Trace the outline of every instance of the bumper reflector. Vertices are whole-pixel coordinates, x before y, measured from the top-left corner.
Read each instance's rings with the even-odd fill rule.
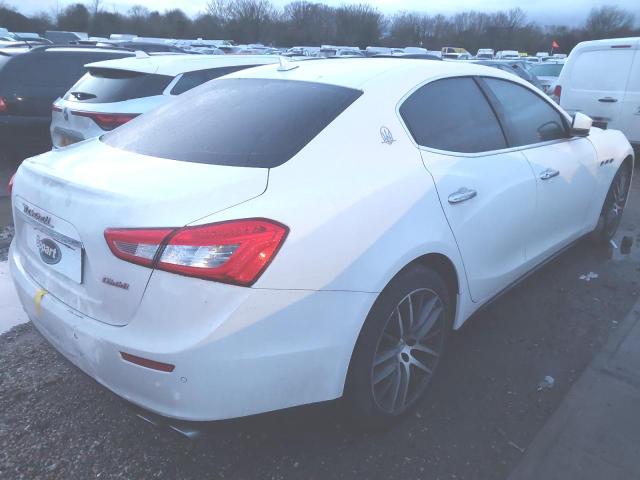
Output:
[[[160,362],[129,354],[125,352],[120,352],[122,359],[129,362],[148,368],[164,372],[171,372],[175,369],[175,365]]]

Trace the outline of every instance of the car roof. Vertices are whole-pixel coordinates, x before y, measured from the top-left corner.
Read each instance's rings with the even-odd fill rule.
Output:
[[[616,46],[628,46],[633,49],[636,49],[640,47],[640,37],[627,37],[623,38],[618,38],[597,40],[593,40],[581,42],[575,47],[577,49],[590,48],[609,47],[613,48]]]
[[[134,50],[115,47],[102,47],[79,45],[62,46],[58,45],[39,45],[31,48],[28,53],[34,54],[41,53],[50,53],[54,52],[69,53],[81,53],[85,52],[94,53],[117,53],[130,55],[134,55]]]
[[[177,55],[147,56],[141,57],[116,59],[90,63],[85,66],[91,68],[103,68],[132,71],[143,73],[152,73],[173,76],[186,72],[201,70],[211,68],[250,65],[262,65],[279,62],[278,56],[266,55],[205,55],[179,54]]]
[[[387,88],[397,86],[401,89],[434,78],[451,76],[482,75],[511,78],[508,73],[504,73],[494,68],[466,62],[428,61],[420,59],[386,58],[371,57],[364,58],[323,59],[288,62],[284,68],[276,65],[269,65],[233,73],[228,77],[241,78],[259,78],[282,79],[323,83],[357,89],[372,88],[376,86],[382,86]]]

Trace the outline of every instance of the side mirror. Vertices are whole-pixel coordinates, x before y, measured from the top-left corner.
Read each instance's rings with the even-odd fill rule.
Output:
[[[585,137],[589,135],[592,126],[593,120],[588,116],[579,112],[576,112],[573,117],[572,124],[571,132],[572,136],[578,136]]]

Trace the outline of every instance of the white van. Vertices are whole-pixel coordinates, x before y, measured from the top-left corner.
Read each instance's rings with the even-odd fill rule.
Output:
[[[571,52],[559,77],[554,94],[560,97],[560,105],[570,113],[581,112],[591,117],[594,121],[594,125],[621,130],[637,150],[640,146],[640,37],[630,38],[611,39],[583,42],[578,44]]]

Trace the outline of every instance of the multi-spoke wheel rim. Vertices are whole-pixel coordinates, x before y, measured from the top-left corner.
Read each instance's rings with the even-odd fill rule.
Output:
[[[445,318],[444,305],[436,292],[426,288],[412,291],[400,301],[387,320],[385,327],[376,349],[371,375],[374,400],[381,409],[392,414],[398,414],[407,409],[424,391],[432,376],[442,351],[445,331]]]
[[[627,170],[623,169],[616,178],[612,187],[610,204],[605,216],[605,224],[606,234],[612,237],[615,233],[621,220],[622,215],[627,197],[629,180]]]

